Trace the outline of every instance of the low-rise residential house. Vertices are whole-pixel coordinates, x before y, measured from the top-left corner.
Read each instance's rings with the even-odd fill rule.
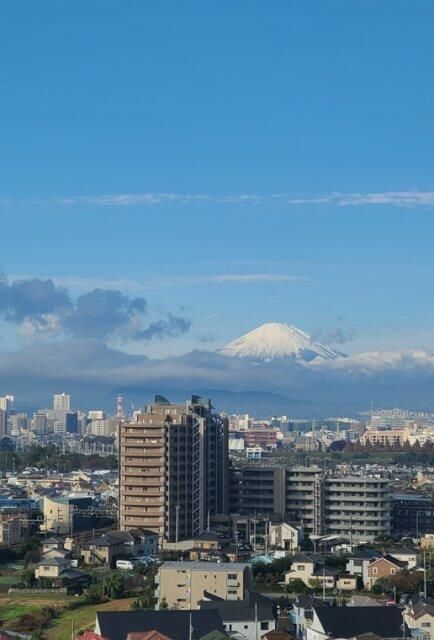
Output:
[[[51,580],[59,578],[60,574],[71,567],[69,560],[64,558],[49,558],[38,563],[35,569],[35,577],[38,579],[46,578]]]
[[[413,549],[405,546],[395,547],[388,551],[389,555],[401,561],[407,563],[407,568],[410,570],[414,568],[419,564],[420,560],[420,553],[417,549]]]
[[[200,602],[200,610],[217,610],[221,617],[226,632],[231,635],[237,633],[242,635],[247,640],[257,640],[259,636],[265,632],[275,630],[276,626],[276,619],[272,600],[256,592],[251,591],[247,591],[244,599],[240,601],[228,601],[221,598],[217,598],[211,594],[205,592],[205,599]]]
[[[350,574],[343,573],[339,575],[337,582],[337,587],[342,591],[354,591],[357,589],[358,577]]]
[[[155,556],[158,550],[158,536],[154,532],[143,529],[136,528],[128,531],[110,531],[97,538],[94,539],[85,544],[82,551],[83,562],[88,565],[106,565],[114,568],[116,560],[125,556],[138,555]]]
[[[363,549],[353,554],[347,561],[346,568],[347,572],[358,577],[364,586],[366,586],[368,582],[368,567],[372,561],[381,557],[381,553],[368,549]]]
[[[407,563],[399,560],[389,555],[387,555],[371,562],[368,568],[368,573],[367,584],[365,585],[368,589],[372,589],[372,587],[380,578],[388,578],[394,575],[400,571],[407,568]]]
[[[270,545],[286,551],[293,552],[297,551],[300,546],[302,538],[302,531],[301,527],[288,523],[284,522],[279,524],[271,524],[269,530],[269,541]]]
[[[306,640],[321,640],[343,638],[352,639],[367,634],[374,634],[380,638],[401,639],[407,630],[407,638],[409,629],[402,630],[402,612],[397,606],[381,607],[320,607],[314,606],[312,622],[306,629]]]
[[[83,561],[85,565],[93,566],[104,565],[113,568],[117,559],[125,555],[124,540],[116,536],[109,532],[89,542],[83,547],[82,554]]]
[[[285,583],[288,584],[295,579],[300,579],[308,586],[323,586],[324,583],[326,589],[333,589],[336,585],[339,573],[339,571],[334,568],[326,566],[324,557],[308,554],[300,554],[294,556],[290,570],[285,575]]]
[[[217,610],[175,611],[154,611],[139,610],[135,611],[123,611],[97,612],[94,632],[101,635],[107,640],[126,640],[130,634],[135,633],[157,632],[173,640],[203,640],[207,637],[211,640],[213,636],[220,639],[222,635],[227,637],[221,618]]]
[[[42,541],[42,553],[46,553],[50,551],[55,550],[62,548],[63,548],[63,543],[58,539],[54,537],[50,537]]]
[[[308,584],[311,586],[317,586],[322,588],[324,585],[326,589],[334,589],[336,585],[337,579],[339,572],[336,568],[330,568],[320,564],[318,564],[315,568],[312,574],[309,579]]]
[[[244,599],[247,589],[251,588],[252,578],[251,569],[249,565],[242,563],[183,562],[165,562],[160,567],[155,579],[157,587],[155,593],[159,604],[164,600],[170,609],[199,609],[199,603],[203,600],[205,592],[225,600],[240,601]]]
[[[405,609],[404,614],[405,621],[411,630],[412,635],[420,637],[421,635],[426,634],[429,636],[429,640],[434,640],[434,598],[420,598],[413,603],[412,601]],[[416,634],[415,629],[420,630],[420,633]]]
[[[307,586],[311,578],[320,559],[320,556],[316,556],[312,554],[298,554],[293,557],[291,568],[285,575],[285,583],[287,584],[294,579],[301,579]]]
[[[306,628],[308,624],[311,624],[313,617],[313,606],[322,607],[331,606],[329,601],[321,600],[311,595],[298,595],[295,600],[289,614],[290,628],[291,634],[295,636],[297,639],[302,640],[306,635]]]

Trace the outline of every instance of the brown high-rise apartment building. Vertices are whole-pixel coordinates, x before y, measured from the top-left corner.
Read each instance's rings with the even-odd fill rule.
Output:
[[[228,422],[214,412],[210,401],[194,396],[184,404],[171,404],[161,396],[156,396],[155,402],[136,415],[134,422],[122,424],[120,432],[120,468],[119,519],[121,529],[126,530],[137,527],[153,530],[166,540],[172,541],[197,535],[206,529],[208,518],[216,514],[228,514]]]

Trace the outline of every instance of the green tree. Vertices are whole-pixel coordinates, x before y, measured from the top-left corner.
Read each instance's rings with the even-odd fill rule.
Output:
[[[159,605],[159,610],[161,610],[163,611],[168,609],[168,606],[167,599],[164,597],[161,601]]]
[[[123,576],[119,573],[111,573],[108,577],[105,582],[105,593],[102,595],[107,595],[111,599],[115,599],[119,598],[124,594],[125,580]]]
[[[299,578],[294,578],[289,581],[286,588],[289,593],[303,594],[307,594],[311,592],[308,586]]]

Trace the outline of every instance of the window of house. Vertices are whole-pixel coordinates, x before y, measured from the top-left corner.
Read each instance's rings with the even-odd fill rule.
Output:
[[[261,622],[260,625],[261,630],[268,630],[269,628],[269,623],[267,622]]]
[[[304,565],[297,565],[297,570],[302,571],[306,568],[305,567]]]
[[[378,569],[377,567],[373,567],[372,570],[373,574],[378,574]]]
[[[396,571],[393,567],[390,572],[392,576],[393,575],[397,572]]]
[[[229,573],[228,575],[228,579],[231,580],[236,580],[237,578],[237,574],[235,573]]]
[[[244,629],[248,629],[248,625],[244,625]]]
[[[237,590],[235,589],[228,589],[228,594],[231,595],[237,595]]]
[[[429,622],[424,622],[421,624],[422,628],[429,628],[431,627],[431,623]]]

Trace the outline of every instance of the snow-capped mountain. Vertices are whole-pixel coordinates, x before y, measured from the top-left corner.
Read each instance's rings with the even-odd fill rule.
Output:
[[[282,323],[267,323],[233,341],[217,350],[218,353],[228,356],[243,358],[259,361],[266,361],[286,358],[308,362],[318,358],[332,360],[344,355],[315,341],[306,333],[291,325]]]

